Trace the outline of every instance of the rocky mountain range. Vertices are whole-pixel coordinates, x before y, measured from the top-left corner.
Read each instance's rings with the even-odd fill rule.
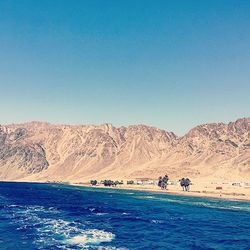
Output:
[[[172,179],[186,176],[193,178],[204,178],[234,180],[250,179],[250,118],[242,118],[228,124],[216,123],[200,125],[190,130],[186,135],[179,137],[173,133],[156,128],[143,125],[136,125],[117,128],[108,123],[99,126],[91,125],[56,125],[40,122],[33,122],[22,124],[0,125],[0,180],[54,181],[83,181],[91,179],[101,179],[108,178],[127,179],[143,177],[156,178],[160,175],[167,173]]]

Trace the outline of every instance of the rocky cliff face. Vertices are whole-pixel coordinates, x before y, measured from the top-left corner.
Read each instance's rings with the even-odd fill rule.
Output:
[[[187,173],[192,173],[196,176],[213,176],[219,178],[224,178],[228,177],[237,179],[242,177],[249,178],[250,174],[250,152],[249,148],[250,136],[250,118],[244,118],[228,124],[219,123],[215,124],[207,124],[198,126],[189,131],[186,135],[177,140],[175,150],[182,158],[182,159],[179,165],[185,165],[187,169]]]
[[[91,125],[76,126],[64,125],[52,125],[47,123],[33,122],[24,124],[0,126],[0,180],[35,180],[39,181],[52,180],[71,180],[78,181],[93,178],[120,178],[150,177],[155,178],[165,172],[174,178],[186,175],[195,178],[229,178],[250,178],[250,118],[244,118],[228,124],[221,123],[200,125],[192,129],[184,136],[179,138],[173,133],[155,128],[142,125],[137,125],[126,127],[116,128],[109,124],[97,126]]]
[[[41,145],[37,143],[30,141],[26,141],[29,136],[29,131],[24,128],[17,128],[13,130],[6,127],[0,127],[0,173],[1,179],[15,179],[23,176],[41,172],[41,171],[45,169],[50,165],[46,159],[46,155],[45,151]]]

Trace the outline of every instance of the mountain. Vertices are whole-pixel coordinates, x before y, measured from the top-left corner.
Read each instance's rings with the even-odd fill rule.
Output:
[[[200,125],[192,129],[182,137],[177,137],[174,133],[143,125],[136,125],[117,128],[108,123],[99,126],[91,125],[54,125],[47,123],[39,122],[5,125],[0,126],[0,180],[14,180],[45,181],[50,180],[73,181],[82,181],[94,178],[100,179],[109,178],[128,179],[142,177],[156,178],[160,175],[167,173],[171,178],[178,178],[185,176],[192,178],[232,179],[250,179],[250,118],[242,118],[228,124],[216,123]]]

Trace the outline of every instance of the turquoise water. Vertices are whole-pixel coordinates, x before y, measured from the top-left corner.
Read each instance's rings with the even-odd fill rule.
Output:
[[[0,250],[33,249],[140,249],[250,249],[250,202],[228,201],[203,198],[178,196],[125,190],[103,189],[95,189],[60,185],[20,183],[0,183]]]

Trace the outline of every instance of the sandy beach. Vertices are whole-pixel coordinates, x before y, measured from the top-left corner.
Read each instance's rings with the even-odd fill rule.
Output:
[[[106,187],[102,185],[93,186],[88,183],[75,183],[73,182],[69,185],[84,186],[86,187],[101,188],[120,189],[141,191],[156,192],[177,195],[193,196],[204,197],[235,200],[241,200],[250,201],[250,186],[242,186],[232,185],[232,182],[200,182],[202,183],[195,182],[191,185],[189,191],[183,191],[179,184],[172,185],[168,185],[167,190],[162,190],[156,185],[129,185],[125,184],[121,185],[117,185],[116,187]],[[218,187],[223,189],[217,189]]]

